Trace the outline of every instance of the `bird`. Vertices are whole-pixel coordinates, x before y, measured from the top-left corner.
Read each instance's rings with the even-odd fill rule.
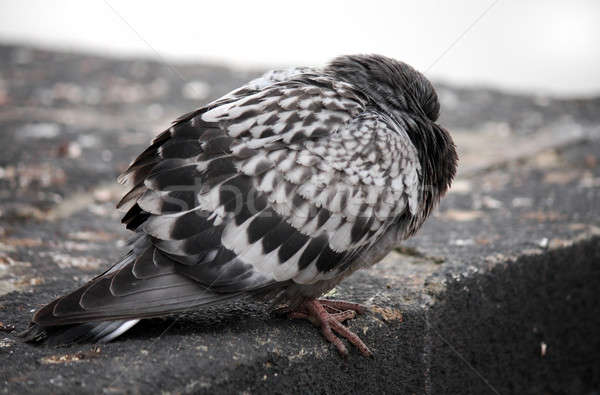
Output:
[[[81,287],[49,303],[36,312],[22,336],[26,342],[58,344],[80,342],[108,342],[121,335],[143,319],[200,309],[243,298],[285,306],[290,318],[306,318],[321,328],[322,335],[344,356],[349,354],[344,338],[366,357],[373,354],[367,345],[343,323],[369,308],[353,302],[324,299],[324,295],[357,270],[370,267],[418,230],[451,185],[459,161],[451,134],[437,123],[441,106],[431,81],[408,64],[382,55],[340,55],[323,67],[301,67],[271,71],[196,110],[179,117],[134,160],[118,180],[130,188],[116,207],[125,213],[121,221],[134,233],[123,256],[110,268]]]

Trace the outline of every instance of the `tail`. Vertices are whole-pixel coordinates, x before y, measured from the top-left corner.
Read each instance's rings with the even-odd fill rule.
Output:
[[[18,334],[25,342],[39,343],[44,342],[50,345],[68,344],[89,342],[94,343],[106,343],[116,338],[128,330],[140,321],[139,319],[127,320],[103,321],[61,326],[42,327],[37,324],[32,322],[26,330]]]
[[[108,342],[119,336],[138,323],[140,319],[164,316],[172,313],[185,311],[195,307],[214,305],[240,296],[242,292],[219,293],[191,278],[177,272],[178,264],[149,243],[138,243],[137,247],[107,271],[73,292],[55,300],[36,312],[29,327],[20,334],[25,342],[45,342],[49,344],[62,344],[80,342]]]

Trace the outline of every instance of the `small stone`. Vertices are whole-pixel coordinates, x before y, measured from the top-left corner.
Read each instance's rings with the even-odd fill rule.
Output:
[[[77,140],[78,144],[83,148],[93,148],[99,145],[99,139],[95,136],[91,135],[87,135],[83,134],[85,135],[80,135]]]
[[[4,339],[0,340],[0,349],[2,348],[6,348],[11,347],[14,343],[14,341],[9,338],[2,338]]]
[[[451,209],[446,211],[441,215],[443,218],[459,222],[463,222],[472,221],[481,217],[484,214],[480,211],[474,210],[467,210]]]
[[[81,146],[76,142],[68,142],[59,146],[58,151],[58,156],[60,157],[77,158],[81,156],[82,152]]]
[[[24,126],[17,130],[16,137],[20,139],[51,139],[57,136],[60,132],[60,126],[54,123],[43,123],[39,123],[29,124]]]
[[[493,198],[489,196],[483,196],[482,199],[482,205],[484,208],[493,209],[498,209],[503,207],[503,203],[500,201]]]
[[[472,190],[472,185],[470,181],[462,179],[459,179],[454,181],[448,193],[467,194],[471,192]]]
[[[592,175],[588,173],[586,173],[580,180],[579,184],[578,185],[579,188],[596,188],[600,187],[600,177],[595,177]]]
[[[563,214],[553,211],[543,211],[539,210],[537,211],[527,212],[522,214],[521,217],[525,219],[535,220],[539,222],[556,221],[563,219],[565,217]]]
[[[103,189],[96,189],[93,194],[94,195],[94,199],[99,202],[107,202],[111,200],[112,198],[112,194],[110,190],[105,188],[101,188]]]
[[[540,345],[540,351],[541,357],[545,357],[545,356],[547,352],[547,344],[545,342],[541,342]]]
[[[36,286],[44,283],[44,280],[41,278],[32,278],[29,280],[29,284],[33,286]]]
[[[528,197],[517,197],[513,198],[511,203],[512,207],[516,208],[523,207],[531,207],[533,204],[533,199]]]
[[[450,243],[457,246],[467,246],[472,245],[476,242],[472,239],[457,239],[450,242]]]
[[[0,322],[0,332],[10,332],[14,330],[15,329],[14,325],[6,324],[5,324],[2,322]]]
[[[547,173],[544,177],[544,182],[551,184],[565,185],[576,179],[580,178],[581,172],[579,171],[559,171],[557,172],[551,172]]]

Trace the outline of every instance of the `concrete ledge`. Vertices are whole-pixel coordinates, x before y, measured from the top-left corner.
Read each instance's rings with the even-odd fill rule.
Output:
[[[600,324],[600,305],[597,301],[597,286],[600,282],[600,238],[596,237],[569,247],[534,256],[524,256],[509,264],[496,266],[488,273],[449,283],[446,290],[429,313],[429,328],[428,335],[432,352],[428,386],[431,393],[550,393],[589,393],[600,386],[600,365],[596,363],[600,347],[598,328]]]

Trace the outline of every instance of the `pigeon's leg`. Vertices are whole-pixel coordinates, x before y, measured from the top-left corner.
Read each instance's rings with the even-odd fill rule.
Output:
[[[341,354],[345,356],[348,355],[348,350],[337,335],[334,332],[345,338],[352,344],[365,356],[371,356],[372,352],[369,349],[359,337],[342,324],[343,321],[354,318],[357,311],[353,308],[345,309],[351,305],[357,305],[353,307],[362,306],[345,302],[333,306],[321,300],[309,300],[300,305],[301,310],[290,313],[289,318],[301,318],[310,320],[315,325],[320,327],[323,335],[329,342],[333,343]],[[325,306],[339,311],[334,313],[330,313]],[[324,301],[327,302],[337,302],[335,301]],[[343,311],[339,310],[346,309]]]

